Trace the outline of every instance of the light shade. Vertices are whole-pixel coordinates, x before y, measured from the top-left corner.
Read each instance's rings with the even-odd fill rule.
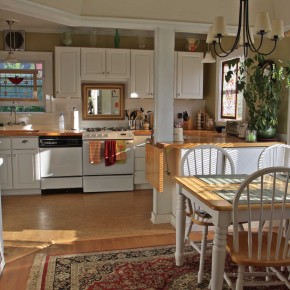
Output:
[[[220,16],[214,19],[212,33],[214,37],[219,36],[217,35],[223,36],[227,35],[226,26],[226,22],[224,17]]]
[[[210,44],[214,42],[218,43],[218,38],[215,38],[213,32],[213,28],[212,24],[209,28],[206,40],[207,45],[208,44]]]
[[[9,51],[8,55],[4,62],[7,63],[16,63],[18,62],[14,55],[15,54],[11,51]]]
[[[215,63],[216,61],[212,56],[211,52],[209,51],[207,51],[205,56],[203,60],[202,59],[202,63]]]
[[[258,34],[265,34],[271,31],[271,27],[269,15],[267,12],[259,12],[256,18],[255,27],[255,32]]]
[[[283,20],[275,19],[273,19],[272,24],[272,29],[269,33],[268,36],[270,39],[274,39],[275,38],[280,39],[284,38],[284,31]]]

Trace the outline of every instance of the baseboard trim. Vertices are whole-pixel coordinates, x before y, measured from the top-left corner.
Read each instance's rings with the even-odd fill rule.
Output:
[[[172,223],[171,222],[171,216],[173,215],[169,214],[156,214],[153,212],[151,212],[151,219],[150,219],[153,224]]]

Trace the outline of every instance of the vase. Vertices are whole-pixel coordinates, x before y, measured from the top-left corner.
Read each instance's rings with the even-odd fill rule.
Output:
[[[115,48],[119,48],[120,46],[120,36],[117,28],[115,33],[114,40],[114,44]]]
[[[63,35],[62,43],[66,46],[70,46],[72,43],[71,33],[69,32],[64,32]]]
[[[257,130],[257,138],[261,140],[262,139],[271,139],[275,138],[276,134],[276,128],[271,127],[269,128],[264,130],[260,129]]]
[[[200,42],[200,40],[196,38],[187,38],[186,41],[187,41],[186,46],[186,50],[190,52],[192,52],[196,51],[197,48]]]

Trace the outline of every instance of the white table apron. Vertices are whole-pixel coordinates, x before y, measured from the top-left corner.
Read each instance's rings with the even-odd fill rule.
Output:
[[[194,201],[195,203],[208,212],[212,216],[212,220],[215,227],[212,256],[211,286],[211,289],[216,290],[222,289],[226,254],[226,244],[227,234],[228,228],[231,223],[231,211],[219,211],[213,210],[208,207],[197,198],[196,198],[190,193],[187,190],[183,189],[181,185],[177,185],[177,197],[176,220],[176,254],[175,252],[176,265],[179,266],[183,265],[184,257],[184,247],[185,225],[186,221],[185,206],[185,197],[187,197]]]

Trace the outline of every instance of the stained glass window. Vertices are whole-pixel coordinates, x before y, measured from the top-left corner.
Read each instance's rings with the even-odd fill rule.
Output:
[[[238,110],[239,106],[239,102],[243,102],[238,97],[238,93],[236,84],[238,71],[238,65],[240,60],[241,59],[237,58],[235,59],[230,61],[226,61],[222,63],[222,80],[221,103],[221,118],[224,119],[240,119],[236,116],[241,114],[240,110]],[[231,62],[231,64],[235,63],[234,68],[232,65],[231,70],[234,71],[234,72],[230,81],[226,83],[225,76],[229,70],[229,62]]]
[[[14,103],[21,102],[21,106],[17,107],[17,111],[18,110],[29,112],[38,111],[45,111],[45,107],[43,97],[43,63],[30,63],[0,63],[0,112],[10,111],[9,101]]]

